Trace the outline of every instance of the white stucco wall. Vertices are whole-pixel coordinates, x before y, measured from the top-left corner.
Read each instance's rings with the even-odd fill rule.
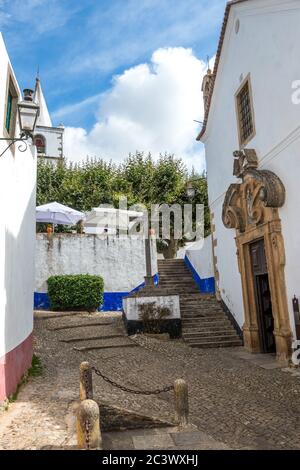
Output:
[[[233,158],[232,152],[239,148],[235,102],[234,96],[242,81],[250,72],[254,109],[256,134],[246,147],[256,149],[260,163],[259,168],[270,169],[280,177],[284,184],[287,192],[286,203],[280,211],[286,252],[286,265],[285,272],[290,315],[292,328],[294,324],[291,299],[294,294],[300,296],[300,267],[298,261],[300,257],[299,230],[300,226],[299,193],[300,161],[299,157],[300,139],[300,106],[292,103],[292,82],[300,79],[299,45],[300,41],[300,2],[296,0],[251,0],[232,7],[225,38],[206,133],[203,139],[205,145],[208,177],[209,199],[216,229],[217,245],[215,251],[220,278],[221,295],[242,327],[244,320],[241,283],[237,265],[235,238],[235,230],[225,229],[221,219],[222,205],[226,191],[231,183],[239,181],[232,176]],[[239,32],[235,33],[235,23],[238,18],[240,22]]]
[[[146,304],[151,303],[155,303],[155,306],[164,307],[168,308],[170,311],[170,315],[166,318],[167,320],[174,319],[180,319],[180,303],[178,295],[171,295],[169,296],[160,296],[142,297],[140,296],[124,298],[123,301],[123,309],[127,320],[134,321],[140,320],[140,306]]]
[[[34,270],[35,224],[35,196],[36,174],[36,160],[35,147],[29,146],[26,152],[20,152],[16,143],[13,150],[8,150],[0,159],[0,265],[0,357],[13,349],[28,337],[32,330],[33,322],[33,292]],[[1,34],[0,36],[0,136],[4,137],[4,121],[6,102],[6,89],[9,60]],[[9,143],[0,140],[0,154]],[[18,125],[15,134],[19,135]]]
[[[35,292],[47,292],[47,280],[50,276],[58,274],[90,274],[101,275],[104,280],[104,292],[129,292],[143,282],[146,273],[145,260],[145,247],[143,238],[131,237],[101,236],[86,234],[55,234],[51,240],[46,234],[37,234],[36,247],[36,265]],[[155,243],[152,243],[152,274],[157,274],[157,263]]]
[[[50,158],[52,157],[59,158],[63,156],[63,138],[64,128],[56,127],[51,127],[53,128],[42,126],[37,126],[35,134],[44,135],[46,142],[46,156]]]
[[[212,237],[208,236],[203,241],[190,244],[186,250],[186,255],[201,279],[205,279],[209,278],[214,277],[214,269],[212,255]]]

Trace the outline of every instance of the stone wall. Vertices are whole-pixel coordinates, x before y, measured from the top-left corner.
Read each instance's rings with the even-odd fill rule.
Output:
[[[194,279],[198,286],[201,292],[210,293],[215,293],[214,265],[213,267],[212,236],[208,236],[203,240],[188,245],[185,254],[185,262],[192,274]]]
[[[122,309],[122,297],[143,284],[146,269],[145,264],[145,245],[143,239],[135,237],[118,237],[107,235],[101,236],[86,234],[54,234],[51,238],[46,234],[36,234],[36,263],[35,286],[35,308],[41,307],[41,303],[47,292],[47,280],[50,276],[60,274],[90,274],[101,275],[104,280],[105,299],[107,303],[116,303],[116,307],[110,306],[109,309]],[[152,243],[152,275],[157,274],[156,244]]]

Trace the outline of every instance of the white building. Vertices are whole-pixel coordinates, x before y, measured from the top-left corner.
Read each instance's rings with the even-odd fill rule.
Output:
[[[133,231],[137,231],[140,223],[143,218],[143,212],[139,212],[130,210],[115,209],[109,205],[106,207],[101,206],[94,208],[88,213],[84,222],[84,232],[88,234],[96,234],[98,235],[106,233],[111,234],[123,234],[121,233],[129,234]]]
[[[35,203],[36,181],[36,151],[34,146],[30,145],[22,152],[26,148],[24,143],[17,142],[8,149],[0,158],[0,298],[0,402],[13,393],[25,370],[31,365],[32,353],[33,305],[35,235]],[[0,33],[0,138],[14,138],[20,135],[19,125],[17,117],[17,103],[21,98],[21,93],[9,60],[3,40]],[[10,142],[3,139],[0,143],[0,155]]]
[[[215,268],[218,293],[243,330],[245,347],[252,352],[267,352],[276,351],[278,359],[284,360],[290,355],[292,340],[297,338],[292,299],[300,296],[300,230],[299,193],[300,167],[299,149],[300,145],[300,106],[299,102],[300,68],[299,55],[300,33],[300,0],[235,0],[227,4],[213,73],[209,71],[203,82],[205,109],[204,125],[198,137],[205,145],[207,166],[209,197],[211,211]]]
[[[36,78],[36,82],[34,98],[35,102],[40,105],[40,112],[37,123],[34,140],[39,158],[43,158],[50,162],[55,163],[62,160],[64,155],[63,150],[63,141],[64,127],[61,125],[55,128],[52,124],[46,101],[44,96],[39,78]]]

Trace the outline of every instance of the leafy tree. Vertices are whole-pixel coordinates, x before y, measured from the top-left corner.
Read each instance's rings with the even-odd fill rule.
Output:
[[[99,159],[90,159],[80,164],[67,163],[63,161],[56,165],[39,159],[38,166],[37,199],[38,206],[49,202],[56,201],[85,212],[102,204],[108,203],[118,207],[120,197],[125,195],[129,206],[139,203],[144,204],[149,210],[152,204],[166,204],[171,205],[176,203],[183,204],[191,202],[186,195],[186,183],[191,180],[195,189],[195,196],[192,202],[196,204],[205,204],[205,235],[209,234],[210,228],[206,174],[199,175],[193,170],[189,173],[181,159],[169,154],[161,155],[156,162],[150,154],[145,155],[139,151],[134,154],[130,154],[125,161],[118,165]],[[173,227],[171,223],[171,235],[169,240],[164,240],[159,246],[166,257],[174,257],[178,248],[178,240],[174,240]]]

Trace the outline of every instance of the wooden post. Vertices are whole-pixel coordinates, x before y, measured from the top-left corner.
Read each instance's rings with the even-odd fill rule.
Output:
[[[92,450],[101,449],[101,444],[102,442],[100,428],[100,416],[99,407],[97,403],[93,400],[88,399],[82,401],[79,406],[77,412],[77,444],[80,449]]]
[[[93,394],[92,375],[92,371],[90,366],[88,362],[82,362],[80,365],[80,400],[93,399]]]
[[[188,416],[189,412],[188,399],[188,387],[186,382],[182,379],[177,379],[174,384],[175,406],[175,420],[177,425],[184,427],[188,425]]]

